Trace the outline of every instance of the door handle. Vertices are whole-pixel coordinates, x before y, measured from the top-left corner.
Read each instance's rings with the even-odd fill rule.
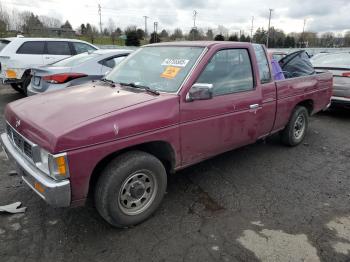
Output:
[[[259,104],[253,104],[248,107],[251,109],[258,109],[259,108]]]

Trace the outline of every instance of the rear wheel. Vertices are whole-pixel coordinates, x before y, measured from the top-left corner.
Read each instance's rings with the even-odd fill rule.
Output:
[[[24,94],[23,87],[22,89],[22,84],[12,83],[10,84],[13,89],[18,92],[22,94]]]
[[[165,168],[159,159],[147,153],[139,151],[131,151],[118,157],[108,164],[98,180],[95,189],[95,201],[96,207],[102,217],[113,226],[118,227],[127,227],[138,224],[148,218],[157,208],[161,202],[166,191],[167,179]]]
[[[289,146],[295,146],[301,143],[305,137],[308,128],[309,118],[308,112],[306,108],[302,106],[297,106],[294,111],[291,118],[286,127],[281,133],[281,139],[283,143]]]
[[[31,75],[28,73],[27,73],[24,78],[24,80],[22,84],[23,93],[27,96],[27,89],[31,81]]]

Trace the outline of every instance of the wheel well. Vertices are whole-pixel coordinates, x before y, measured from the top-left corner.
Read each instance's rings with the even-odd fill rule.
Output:
[[[21,78],[21,80],[23,80],[30,75],[31,71],[31,69],[26,69],[23,74]]]
[[[169,173],[174,173],[175,170],[176,160],[175,152],[173,148],[169,143],[162,141],[155,141],[152,142],[141,144],[120,150],[109,155],[104,158],[98,163],[94,169],[90,178],[88,196],[92,196],[95,185],[101,172],[109,162],[119,155],[120,155],[126,152],[136,150],[146,152],[158,158],[163,164],[168,174]]]
[[[309,115],[312,115],[313,113],[314,108],[314,104],[313,100],[309,99],[307,100],[305,100],[297,104],[297,106],[301,106],[305,107],[308,111]]]

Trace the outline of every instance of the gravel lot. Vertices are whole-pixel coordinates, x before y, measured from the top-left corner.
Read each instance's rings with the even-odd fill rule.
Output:
[[[303,145],[293,148],[284,147],[279,142],[277,136],[269,139],[220,156],[180,172],[169,179],[168,192],[160,208],[151,219],[140,225],[128,230],[119,230],[111,228],[99,216],[92,205],[71,209],[54,209],[48,206],[24,184],[18,176],[8,174],[13,168],[0,152],[0,206],[20,200],[28,208],[26,213],[14,215],[0,214],[0,261],[7,261],[350,261],[350,135],[350,112],[343,111],[320,113],[312,118],[308,135]],[[8,88],[0,87],[0,130],[4,130],[3,110],[6,104],[22,97]]]

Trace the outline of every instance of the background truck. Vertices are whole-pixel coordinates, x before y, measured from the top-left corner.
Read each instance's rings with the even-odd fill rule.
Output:
[[[310,116],[329,106],[332,93],[332,75],[328,72],[274,81],[271,74],[271,67],[264,46],[246,43],[224,42],[175,42],[144,46],[132,54],[101,81],[20,100],[9,104],[6,109],[7,132],[1,135],[2,144],[8,155],[16,161],[24,181],[40,196],[53,206],[65,207],[84,203],[89,195],[94,197],[96,208],[104,219],[115,227],[126,227],[140,223],[151,215],[159,205],[166,191],[167,175],[221,153],[249,144],[278,132],[284,145],[294,146],[300,144],[306,135]]]

